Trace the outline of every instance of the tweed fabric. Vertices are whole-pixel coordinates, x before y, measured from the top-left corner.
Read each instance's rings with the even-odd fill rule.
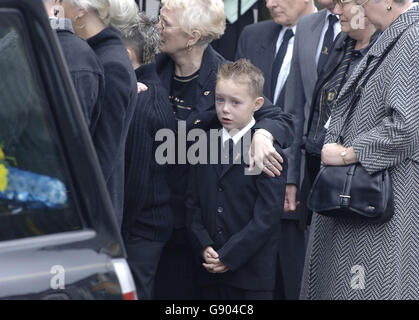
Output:
[[[370,173],[389,168],[393,183],[395,213],[391,221],[385,224],[373,225],[340,220],[314,214],[305,265],[301,294],[300,299],[419,299],[419,88],[419,7],[417,6],[404,13],[384,32],[361,62],[342,89],[332,113],[332,119],[325,142],[337,142],[339,133],[343,127],[343,146],[353,146],[362,165]],[[400,34],[402,35],[365,86],[357,105],[348,116],[349,105],[358,85],[362,83],[365,76],[372,70],[382,54]]]

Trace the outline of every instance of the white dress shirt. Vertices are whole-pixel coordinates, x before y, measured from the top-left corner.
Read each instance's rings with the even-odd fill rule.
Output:
[[[292,56],[293,51],[294,41],[296,30],[296,26],[290,27],[292,28],[287,27],[283,27],[280,32],[276,45],[275,57],[281,45],[286,31],[289,29],[293,30],[294,36],[289,40],[288,44],[287,51],[285,56],[279,73],[274,95],[274,99],[273,103],[275,104],[278,98],[290,72]]]
[[[242,129],[239,131],[232,137],[228,131],[223,127],[223,135],[222,140],[224,146],[225,142],[229,139],[232,139],[234,144],[237,144],[238,141],[254,126],[256,122],[254,118],[252,117],[251,121]]]

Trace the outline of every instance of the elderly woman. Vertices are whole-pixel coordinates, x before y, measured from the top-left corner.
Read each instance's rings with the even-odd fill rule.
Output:
[[[218,127],[218,121],[215,109],[215,90],[216,76],[219,66],[224,63],[225,59],[213,50],[209,43],[223,34],[225,27],[225,18],[223,2],[219,0],[163,0],[160,15],[161,54],[156,59],[157,71],[163,85],[168,91],[174,114],[181,125],[186,125],[186,131],[196,128],[207,130]],[[197,297],[193,291],[194,285],[192,265],[193,261],[192,252],[187,244],[185,225],[185,193],[187,182],[188,165],[179,164],[175,169],[170,177],[172,196],[172,208],[175,213],[175,229],[172,237],[164,251],[160,265],[160,273],[156,278],[156,297],[163,298],[192,298]],[[281,157],[273,147],[271,139],[275,138],[284,149],[292,142],[293,132],[291,118],[279,109],[271,105],[265,105],[255,114],[257,133],[254,139],[254,160],[258,166],[263,167],[264,172],[270,175],[279,175]]]
[[[372,174],[388,168],[391,176],[394,201],[394,215],[390,221],[381,224],[355,223],[343,218],[332,218],[314,214],[304,276],[301,298],[312,299],[419,299],[419,272],[418,249],[419,203],[417,191],[419,187],[419,58],[419,6],[412,6],[412,0],[356,0],[357,4],[364,8],[366,17],[383,33],[360,63],[343,88],[334,107],[322,155],[324,165],[337,166],[359,162],[368,173]],[[355,106],[350,105],[357,88],[365,79],[369,78]]]
[[[104,68],[105,84],[105,93],[102,99],[101,113],[96,124],[91,124],[91,134],[115,211],[119,226],[122,222],[122,216],[124,193],[124,162],[125,142],[130,122],[136,105],[137,93],[137,86],[136,77],[125,47],[118,31],[113,28],[126,24],[137,16],[138,9],[134,0],[61,0],[60,3],[64,10],[65,17],[71,20],[76,34],[87,41],[98,57]]]

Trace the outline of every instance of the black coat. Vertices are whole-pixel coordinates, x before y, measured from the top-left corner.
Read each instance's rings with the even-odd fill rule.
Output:
[[[282,25],[276,24],[273,20],[269,20],[247,26],[243,30],[240,36],[237,48],[236,59],[244,58],[248,59],[263,72],[265,78],[264,89],[264,95],[267,96],[272,102],[274,97],[274,92],[271,92],[271,86],[272,68],[276,53],[276,44],[280,33],[282,29]],[[277,104],[283,108],[284,104],[285,92],[286,85],[285,83],[278,98]]]
[[[283,173],[278,177],[272,178],[263,173],[256,175],[245,175],[245,169],[247,165],[243,157],[247,157],[250,146],[243,143],[241,154],[230,158],[242,158],[239,164],[233,164],[231,159],[228,165],[198,164],[190,168],[187,203],[188,213],[188,231],[199,263],[204,262],[201,255],[206,247],[211,246],[218,252],[220,260],[231,270],[222,274],[209,274],[203,266],[199,266],[199,275],[200,283],[204,285],[219,283],[247,290],[261,290],[266,291],[274,289],[277,261],[276,257],[280,232],[280,213],[284,205],[287,165],[285,160]],[[208,159],[213,148],[208,148]],[[279,146],[275,144],[276,149],[281,152]],[[210,146],[209,134],[207,145]]]
[[[155,159],[155,152],[160,142],[155,142],[156,133],[160,129],[165,128],[174,131],[176,122],[168,98],[168,92],[160,85],[160,80],[155,72],[155,64],[141,66],[136,70],[137,80],[143,83],[148,87],[147,91],[142,92],[138,95],[137,106],[130,127],[126,143],[125,164],[124,229],[129,237],[140,237],[156,241],[167,241],[170,237],[173,226],[173,214],[169,206],[170,198],[170,191],[168,183],[169,165],[159,165]]]
[[[196,96],[196,101],[194,107],[186,121],[186,129],[188,133],[190,129],[199,128],[207,131],[212,128],[218,128],[220,124],[217,117],[215,107],[215,95],[216,77],[219,67],[227,61],[210,46],[208,46],[204,53],[199,75]],[[293,124],[292,117],[267,101],[261,109],[255,113],[255,120],[257,121],[255,128],[263,128],[269,131],[274,136],[280,147],[287,148],[293,142]],[[185,205],[185,192],[187,184],[187,171],[188,165],[177,165],[172,172],[170,179],[172,194],[172,207],[175,213],[175,227],[180,227],[184,226]],[[157,72],[163,85],[169,93],[174,73],[174,62],[167,54],[159,54],[156,60]]]
[[[235,59],[236,53],[239,37],[244,27],[255,22],[254,14],[252,8],[251,8],[240,16],[232,25],[227,19],[226,24],[226,28],[224,34],[218,39],[211,42],[211,46],[219,53],[225,58],[232,61]]]
[[[108,27],[98,34],[92,37],[87,40],[99,58],[104,68],[105,78],[105,92],[102,111],[96,129],[93,133],[93,140],[115,211],[120,226],[122,222],[122,218],[124,194],[124,161],[126,137],[136,104],[137,96],[137,83],[135,74],[130,61],[125,47],[119,34],[115,29]]]
[[[104,71],[99,59],[90,46],[83,40],[76,35],[70,30],[57,30],[57,35],[64,54],[77,95],[91,133],[94,133],[101,110],[101,104],[105,91],[105,86]]]

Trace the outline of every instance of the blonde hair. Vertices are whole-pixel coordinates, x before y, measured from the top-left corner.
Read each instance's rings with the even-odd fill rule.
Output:
[[[87,10],[91,9],[95,10],[102,22],[107,26],[111,25],[117,28],[127,24],[135,18],[138,12],[138,7],[134,0],[71,0],[72,4],[80,8]]]
[[[226,23],[224,8],[224,2],[221,0],[162,0],[162,7],[177,11],[177,19],[181,29],[187,34],[192,35],[193,31],[196,30],[200,32],[201,38],[199,42],[202,45],[210,43],[212,40],[217,39],[224,34]]]
[[[238,82],[244,83],[248,86],[250,94],[254,98],[262,97],[263,95],[264,77],[262,71],[251,63],[249,59],[240,59],[234,62],[229,62],[222,65],[219,69],[217,76],[217,82],[222,79],[232,79]]]

